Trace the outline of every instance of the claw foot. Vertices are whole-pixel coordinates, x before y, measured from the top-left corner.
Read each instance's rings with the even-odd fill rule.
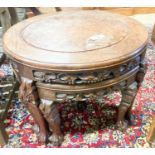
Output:
[[[52,134],[49,138],[48,140],[55,146],[60,146],[64,139],[63,135],[60,135]]]
[[[40,132],[39,126],[36,124],[33,126],[33,130],[37,135],[38,140],[42,143],[45,143],[46,141],[46,135]]]
[[[116,128],[119,130],[123,132],[124,131],[127,129],[128,123],[124,121],[120,121],[116,123]]]

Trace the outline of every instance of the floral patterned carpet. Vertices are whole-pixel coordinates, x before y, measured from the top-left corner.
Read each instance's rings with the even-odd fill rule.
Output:
[[[152,119],[151,117],[155,112],[155,51],[153,45],[150,40],[147,51],[146,56],[146,60],[148,69],[143,82],[137,94],[132,110],[131,121],[132,119],[132,125],[128,126],[127,130],[124,132],[115,129],[116,108],[120,103],[121,97],[120,92],[114,92],[103,96],[102,104],[95,101],[85,103],[86,109],[85,111],[78,111],[75,103],[66,103],[60,104],[59,108],[62,119],[62,129],[64,132],[64,141],[60,147],[74,148],[75,147],[79,148],[90,147],[100,148],[111,147],[127,148],[132,147],[138,148],[141,147],[150,147],[146,140],[146,136],[149,130]],[[35,123],[32,117],[23,105],[18,100],[11,109],[10,107],[8,118],[5,121],[6,126],[6,130],[9,135],[9,140],[8,144],[2,147],[10,147],[35,148],[54,147],[50,144],[45,145],[38,142],[37,137],[32,128],[35,124]]]

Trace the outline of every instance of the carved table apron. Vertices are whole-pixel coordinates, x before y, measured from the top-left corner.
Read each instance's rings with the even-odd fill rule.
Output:
[[[130,114],[130,110],[138,88],[143,79],[145,71],[143,61],[145,54],[148,34],[146,29],[143,25],[128,17],[107,12],[101,11],[78,11],[80,12],[64,13],[60,13],[56,15],[42,15],[34,17],[19,23],[9,29],[5,34],[3,39],[3,43],[6,54],[10,57],[10,61],[14,70],[16,76],[20,83],[20,91],[19,96],[22,102],[26,105],[39,127],[37,131],[36,131],[41,142],[51,142],[55,145],[60,145],[63,140],[63,134],[60,127],[61,122],[57,107],[59,102],[68,101],[77,102],[82,104],[91,98],[95,98],[98,102],[102,102],[102,96],[111,90],[121,90],[122,94],[122,99],[118,108],[118,112],[116,126],[123,131],[126,128],[125,117]]]

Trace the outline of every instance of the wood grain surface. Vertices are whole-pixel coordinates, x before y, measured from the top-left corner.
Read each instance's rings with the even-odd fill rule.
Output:
[[[148,37],[146,28],[141,24],[135,20],[125,16],[114,14],[108,12],[100,11],[79,11],[81,12],[69,13],[60,13],[56,15],[43,15],[36,17],[31,18],[20,23],[14,26],[5,34],[3,42],[6,53],[18,61],[22,62],[26,65],[30,65],[41,68],[45,69],[62,70],[67,70],[69,71],[81,69],[86,70],[86,69],[95,68],[105,67],[109,65],[115,65],[121,61],[126,60],[130,58],[143,48],[146,44],[147,38]]]

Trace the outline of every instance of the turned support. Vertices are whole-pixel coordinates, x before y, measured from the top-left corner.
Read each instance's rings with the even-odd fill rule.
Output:
[[[37,134],[40,142],[41,142],[45,143],[47,140],[48,133],[46,127],[46,123],[43,117],[39,108],[38,109],[39,103],[39,97],[37,91],[37,90],[33,81],[26,78],[21,78],[21,84],[19,90],[19,97],[21,100],[25,105],[29,111],[32,115],[35,121],[39,127],[38,133]]]

